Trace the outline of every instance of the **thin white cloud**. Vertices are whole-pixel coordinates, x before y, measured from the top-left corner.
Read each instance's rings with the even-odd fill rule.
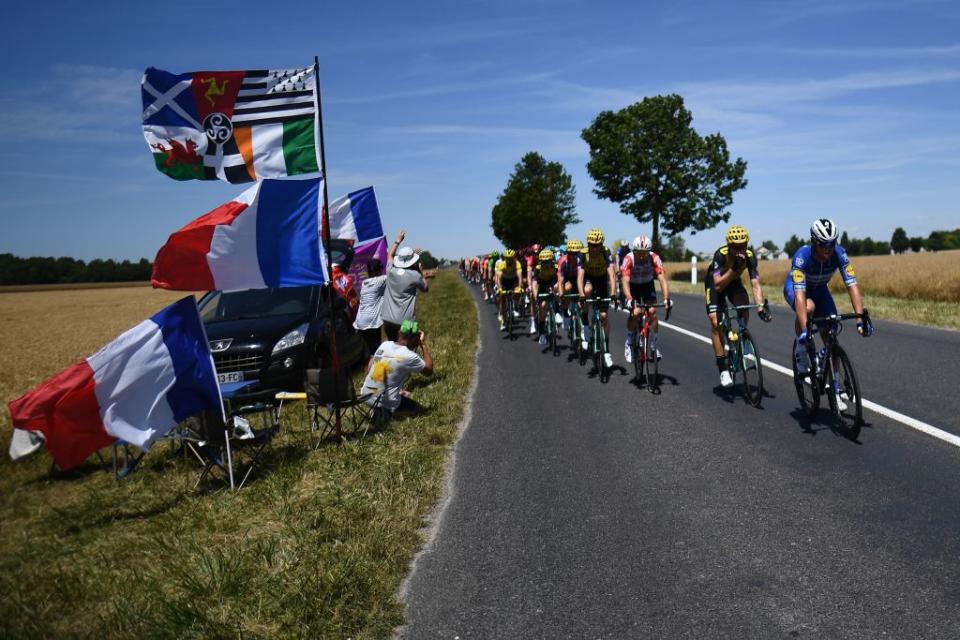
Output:
[[[339,97],[325,100],[326,103],[347,105],[356,104],[367,104],[415,98],[461,93],[466,93],[498,87],[539,82],[552,77],[553,73],[546,72],[517,76],[493,78],[482,80],[469,80],[436,84],[372,95],[347,97]]]

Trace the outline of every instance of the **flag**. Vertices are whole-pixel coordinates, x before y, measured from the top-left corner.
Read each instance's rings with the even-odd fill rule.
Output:
[[[388,251],[386,238],[382,237],[354,247],[355,254],[349,272],[354,279],[358,290],[360,285],[368,276],[367,267],[367,263],[373,258],[379,259],[384,268],[383,273],[387,273],[389,265],[386,264]]]
[[[155,288],[195,291],[228,290],[274,287],[288,287],[322,284],[328,280],[325,261],[319,237],[319,203],[321,179],[264,180],[249,188],[235,199],[194,220],[172,235],[156,255],[151,281]]]
[[[380,214],[374,190],[372,186],[348,194],[330,203],[329,212],[330,238],[353,240],[357,246],[384,236]]]
[[[218,179],[238,183],[318,172],[315,136],[317,101],[314,69],[313,65],[302,69],[243,71],[195,72],[177,75],[150,67],[142,78],[143,132],[158,169],[172,178],[179,180],[197,179],[206,180]]]
[[[185,297],[125,332],[90,357],[42,383],[30,392],[8,404],[14,429],[41,433],[46,448],[61,469],[70,469],[82,463],[89,455],[119,439],[145,449],[180,422],[204,410],[211,409],[223,415],[222,401],[205,332],[193,297]]]

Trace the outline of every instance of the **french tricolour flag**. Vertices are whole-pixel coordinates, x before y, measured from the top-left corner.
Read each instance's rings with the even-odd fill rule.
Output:
[[[374,190],[372,186],[348,194],[330,203],[329,213],[330,237],[334,238],[354,240],[356,245],[360,245],[384,236],[380,214]]]
[[[122,334],[90,357],[42,383],[30,392],[8,404],[15,430],[41,433],[48,451],[62,470],[80,465],[92,453],[120,439],[145,449],[180,422],[208,408],[223,413],[222,401],[205,332],[193,297],[185,297]]]
[[[322,284],[328,280],[324,254],[319,239],[319,212],[320,178],[304,180],[262,180],[235,199],[198,218],[170,236],[156,256],[151,280],[154,287],[177,290],[198,291],[288,287]]]

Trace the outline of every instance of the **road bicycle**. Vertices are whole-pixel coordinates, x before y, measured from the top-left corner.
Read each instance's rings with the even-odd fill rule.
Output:
[[[544,294],[537,294],[538,301],[546,300],[545,321],[546,336],[549,350],[556,356],[560,355],[559,343],[559,327],[556,319],[559,314],[559,309],[555,294],[551,292]]]
[[[641,317],[642,325],[635,333],[631,348],[633,352],[633,361],[637,380],[643,379],[651,391],[656,390],[658,379],[657,332],[652,331],[653,308],[666,308],[666,303],[646,304],[633,300],[633,305],[642,304],[645,308]],[[671,308],[667,308],[665,321],[669,320]],[[628,312],[633,312],[631,307]]]
[[[585,364],[587,357],[587,352],[582,345],[583,328],[582,313],[582,306],[579,299],[579,294],[565,294],[564,297],[571,300],[567,310],[570,317],[568,331],[568,339],[576,358],[581,366]]]
[[[590,339],[588,345],[588,350],[599,378],[605,382],[609,373],[605,365],[604,356],[608,351],[607,335],[602,323],[600,303],[608,303],[612,300],[609,296],[604,298],[586,298],[585,303],[589,304],[591,308],[589,317]]]
[[[793,358],[794,381],[801,407],[808,416],[813,417],[819,409],[821,394],[826,395],[834,425],[854,440],[858,437],[863,423],[862,412],[862,399],[857,375],[848,355],[840,345],[838,337],[842,330],[844,320],[861,319],[866,324],[870,323],[869,313],[865,308],[863,313],[832,314],[808,320],[807,327],[809,337],[806,344],[807,372],[800,372],[797,357]],[[818,351],[815,345],[815,334],[820,334],[823,345]]]
[[[514,336],[514,324],[515,315],[519,316],[518,302],[517,297],[519,293],[519,289],[515,289],[511,291],[499,291],[500,296],[506,296],[506,305],[504,318],[504,322],[509,336]]]
[[[755,407],[760,407],[763,395],[763,374],[761,357],[744,320],[740,315],[739,311],[748,311],[755,308],[762,309],[769,315],[769,305],[765,299],[763,306],[755,304],[724,306],[724,312],[720,318],[720,335],[727,343],[729,352],[728,369],[735,383],[738,373],[742,373],[745,399],[748,403]]]

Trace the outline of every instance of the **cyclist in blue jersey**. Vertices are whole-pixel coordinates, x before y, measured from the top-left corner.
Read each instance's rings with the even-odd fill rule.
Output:
[[[811,243],[798,249],[794,255],[784,285],[784,296],[787,303],[796,311],[794,356],[800,373],[807,373],[809,365],[806,354],[806,342],[809,338],[807,323],[809,317],[837,314],[836,306],[828,287],[829,282],[835,272],[839,270],[855,313],[863,313],[863,299],[856,281],[854,269],[843,247],[838,244],[839,231],[837,225],[830,219],[822,218],[814,221],[810,229]],[[872,335],[873,327],[869,320],[858,319],[857,330],[863,338]]]

